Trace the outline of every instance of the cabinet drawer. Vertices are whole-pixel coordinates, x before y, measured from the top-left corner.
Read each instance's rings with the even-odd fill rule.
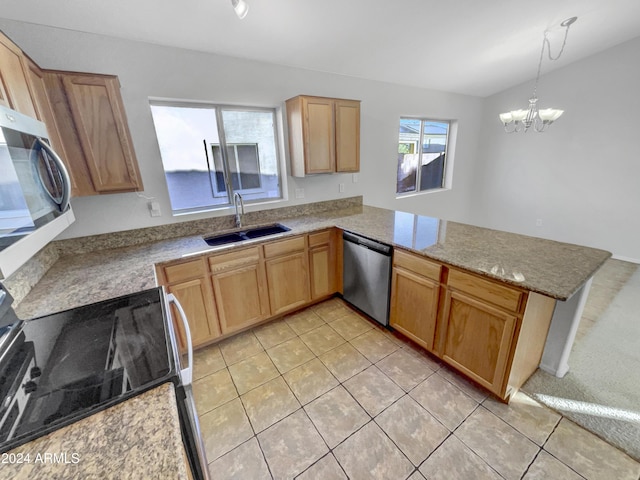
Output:
[[[309,237],[309,247],[313,247],[313,246],[326,244],[330,243],[331,235],[331,230],[326,230],[321,232],[309,234],[308,239]]]
[[[205,272],[203,262],[200,260],[195,260],[193,261],[185,262],[164,267],[164,274],[168,283],[182,282],[186,280],[203,276]]]
[[[403,252],[403,251],[396,249],[394,252],[394,257],[393,262],[394,266],[400,267],[436,281],[440,281],[441,265],[419,256]]]
[[[450,288],[465,292],[478,298],[508,310],[516,312],[519,308],[521,299],[523,292],[508,287],[489,280],[485,280],[473,275],[468,274],[457,270],[451,269],[449,273],[447,284]]]
[[[208,257],[208,262],[212,274],[220,273],[225,271],[259,263],[260,258],[259,247],[254,247]]]
[[[270,258],[289,253],[299,251],[303,251],[305,247],[305,240],[304,236],[300,236],[291,239],[285,240],[280,241],[264,245],[265,258]]]

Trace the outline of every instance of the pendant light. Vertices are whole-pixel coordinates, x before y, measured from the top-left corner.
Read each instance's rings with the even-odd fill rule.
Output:
[[[572,17],[560,23],[565,29],[565,34],[563,44],[556,58],[552,56],[550,42],[548,38],[548,33],[545,29],[533,94],[529,100],[529,105],[527,109],[513,110],[509,112],[501,113],[499,117],[507,133],[522,132],[526,132],[531,128],[537,132],[542,132],[563,114],[563,110],[552,108],[542,109],[538,109],[537,102],[537,90],[545,47],[547,47],[549,60],[554,61],[559,59],[563,52],[566,44],[569,28],[577,19],[577,17]]]

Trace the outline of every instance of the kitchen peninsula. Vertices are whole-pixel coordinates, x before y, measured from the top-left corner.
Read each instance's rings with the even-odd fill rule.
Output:
[[[276,238],[277,243],[337,228],[352,231],[379,241],[395,245],[399,260],[393,267],[399,271],[408,269],[407,277],[423,277],[442,289],[439,298],[450,302],[453,308],[468,308],[458,301],[468,295],[469,278],[473,277],[472,285],[483,285],[489,287],[492,306],[484,309],[514,319],[515,334],[541,336],[533,321],[530,329],[517,330],[523,318],[528,318],[525,306],[527,299],[536,298],[534,303],[547,313],[547,326],[553,304],[570,303],[576,295],[585,295],[589,280],[610,255],[605,251],[476,227],[422,216],[350,203],[347,208],[340,208],[339,202],[333,201],[324,209],[298,211],[298,217],[290,211],[259,212],[248,218],[250,223],[262,223],[278,220],[292,230]],[[183,225],[180,237],[158,239],[147,229],[138,231],[65,241],[62,250],[70,253],[74,248],[79,253],[62,255],[17,307],[17,314],[23,318],[31,318],[80,305],[130,293],[155,286],[154,265],[170,264],[176,260],[185,262],[239,249],[276,241],[267,239],[253,243],[232,246],[221,250],[209,247],[202,239],[202,234],[220,229],[211,226],[203,231],[201,226],[190,234]],[[135,424],[118,426],[117,431],[129,432],[134,445],[138,434]],[[428,278],[434,266],[438,269],[438,281]],[[145,240],[134,246],[119,243],[136,239]],[[430,267],[424,270],[415,260],[427,261]],[[516,349],[510,348],[506,361],[517,355]],[[123,403],[137,409],[136,402]],[[105,465],[105,472],[118,467]],[[546,333],[545,324],[540,328]]]

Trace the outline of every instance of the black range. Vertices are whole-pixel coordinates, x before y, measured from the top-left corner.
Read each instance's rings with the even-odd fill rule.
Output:
[[[27,321],[17,321],[0,328],[0,435],[0,451],[5,451],[169,381],[179,384],[178,368],[174,360],[163,292],[161,287],[76,308]]]

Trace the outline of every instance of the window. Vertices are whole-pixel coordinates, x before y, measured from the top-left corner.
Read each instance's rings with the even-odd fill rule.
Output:
[[[446,121],[438,121],[423,119],[401,118],[399,128],[397,179],[396,193],[399,195],[443,188],[445,184],[445,163],[447,152],[447,146],[450,123]]]
[[[275,199],[281,198],[280,164],[277,153],[275,109],[246,107],[231,107],[201,104],[181,104],[155,101],[150,104],[172,207],[173,213],[187,213],[232,205],[235,192],[241,193],[245,202]]]

